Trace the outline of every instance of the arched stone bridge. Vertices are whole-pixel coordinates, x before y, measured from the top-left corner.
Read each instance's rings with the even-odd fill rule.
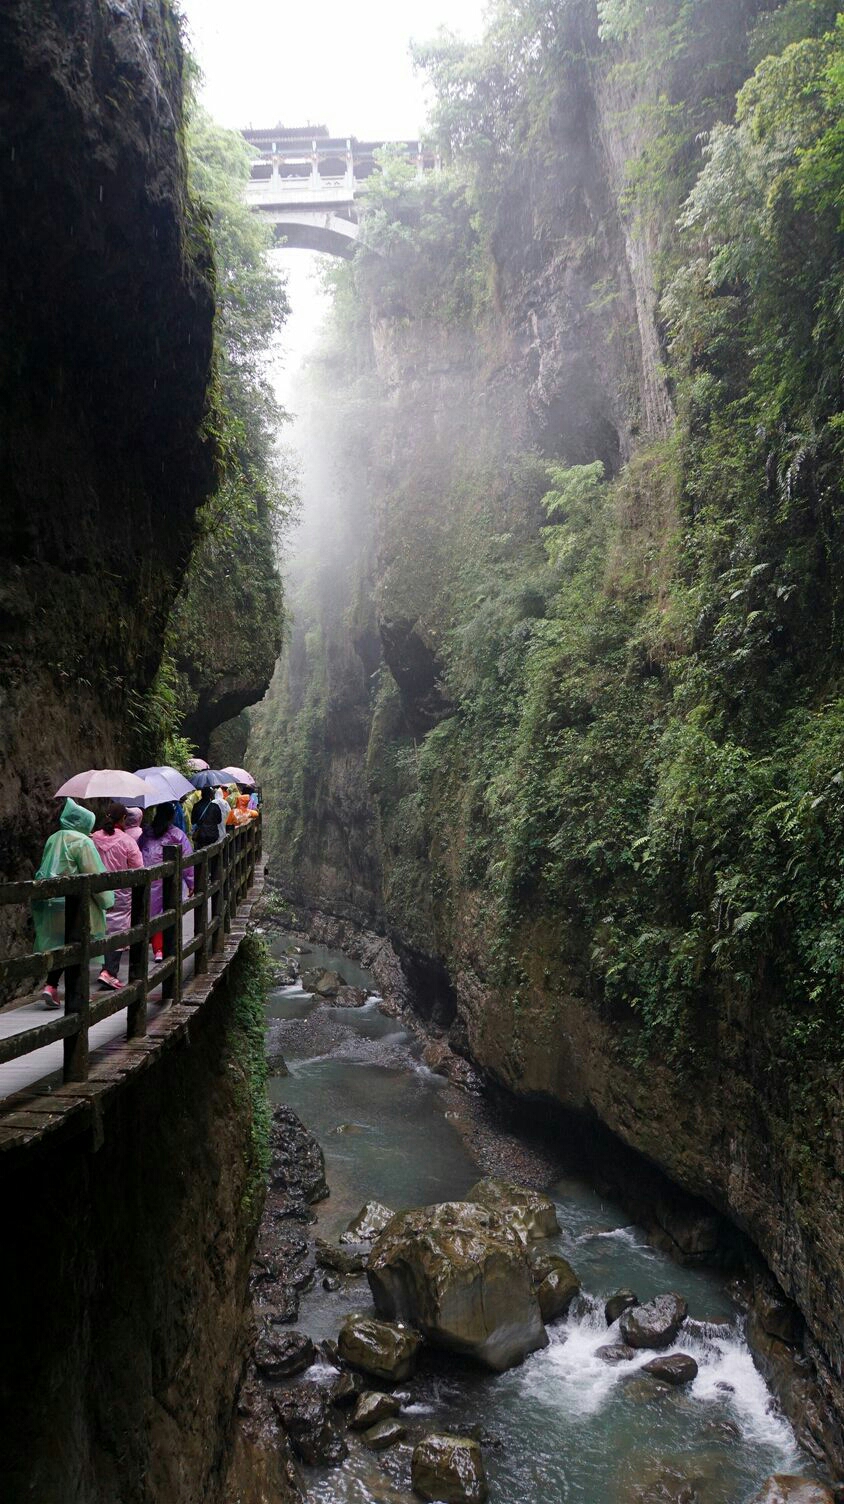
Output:
[[[289,246],[320,251],[349,259],[354,255],[359,234],[358,211],[360,198],[365,195],[367,179],[379,170],[374,154],[388,143],[381,141],[359,142],[355,137],[332,138],[325,126],[310,126],[294,129],[279,126],[269,130],[243,130],[244,137],[260,154],[253,162],[246,196],[251,207],[272,223],[277,237]],[[425,151],[420,141],[389,143],[401,147],[420,176],[436,166],[435,154]]]

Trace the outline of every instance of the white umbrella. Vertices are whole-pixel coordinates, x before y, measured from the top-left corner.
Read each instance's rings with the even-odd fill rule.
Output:
[[[231,775],[232,780],[237,783],[251,788],[255,788],[255,779],[247,770],[234,766],[229,766],[222,769],[223,772]]]
[[[64,783],[56,792],[55,797],[71,797],[77,799],[108,798],[114,800],[128,800],[137,805],[149,791],[143,779],[128,771],[115,769],[95,769],[79,773]]]
[[[195,792],[193,785],[176,769],[168,765],[164,765],[136,770],[137,776],[143,780],[150,792],[139,800],[141,807],[148,808],[156,804],[167,803],[180,800],[187,795]]]
[[[194,772],[208,770],[210,766],[208,762],[201,758],[197,757],[188,758],[188,765]]]

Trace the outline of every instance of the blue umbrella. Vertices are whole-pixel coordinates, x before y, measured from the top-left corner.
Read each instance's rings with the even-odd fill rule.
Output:
[[[226,787],[233,781],[229,776],[219,771],[209,769],[196,772],[191,781],[195,789]]]
[[[138,802],[145,808],[162,803],[177,802],[194,791],[193,785],[177,770],[168,764],[137,770],[137,776],[143,779],[150,792]]]

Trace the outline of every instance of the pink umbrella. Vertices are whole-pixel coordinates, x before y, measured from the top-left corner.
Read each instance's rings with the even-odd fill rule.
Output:
[[[223,772],[229,774],[234,782],[244,785],[251,788],[255,787],[255,778],[247,770],[237,767],[229,766],[222,769]]]
[[[81,799],[105,798],[138,802],[148,793],[148,787],[144,780],[128,771],[111,769],[86,770],[76,775],[63,784],[56,792],[55,797],[69,797]]]
[[[197,757],[188,758],[188,766],[194,771],[208,770],[210,766],[208,762],[201,758]]]

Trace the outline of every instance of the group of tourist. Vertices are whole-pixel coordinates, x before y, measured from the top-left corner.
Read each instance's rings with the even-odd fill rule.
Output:
[[[231,784],[227,789],[202,788],[178,802],[158,804],[145,817],[142,809],[112,802],[99,822],[93,812],[67,797],[59,819],[59,829],[48,838],[35,878],[41,880],[83,874],[126,871],[162,865],[166,846],[181,846],[184,859],[190,857],[195,847],[206,847],[220,840],[228,829],[248,822],[258,815],[258,797]],[[120,888],[90,895],[90,932],[95,954],[103,953],[103,965],[98,978],[101,987],[119,991],[127,984],[119,977],[123,951],[108,940],[129,930],[131,919],[131,888]],[[35,900],[33,910],[37,950],[48,951],[65,945],[65,898]],[[49,970],[42,994],[47,1009],[61,1007],[58,988],[63,968]],[[154,918],[163,913],[163,879],[153,880],[150,891],[150,916]],[[163,934],[160,930],[150,937],[154,961],[163,960]],[[191,865],[183,870],[183,897],[193,894],[195,876]]]

